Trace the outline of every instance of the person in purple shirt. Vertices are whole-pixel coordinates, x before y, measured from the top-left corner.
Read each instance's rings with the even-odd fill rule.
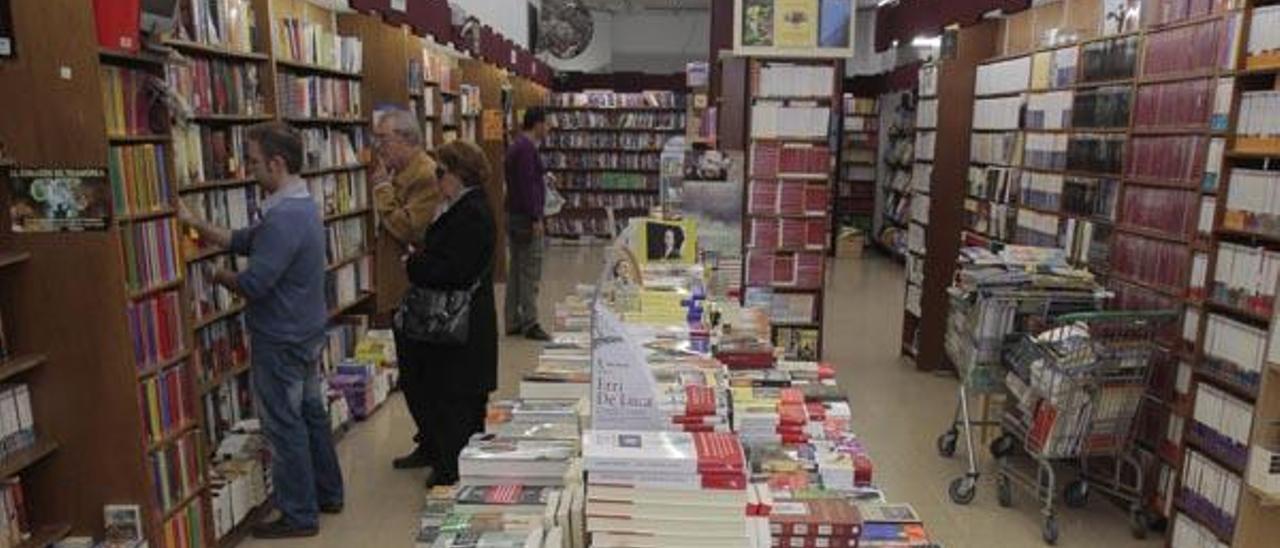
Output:
[[[522,130],[509,147],[505,157],[505,172],[507,184],[508,244],[510,251],[510,266],[505,296],[505,329],[508,336],[521,335],[534,340],[550,340],[549,336],[540,325],[538,320],[537,301],[542,267],[545,227],[543,218],[546,189],[544,179],[545,171],[538,151],[539,143],[549,133],[544,109],[533,107],[526,111],[522,121]]]

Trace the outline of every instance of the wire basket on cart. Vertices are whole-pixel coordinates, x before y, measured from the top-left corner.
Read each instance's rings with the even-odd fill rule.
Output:
[[[988,398],[1003,396],[1005,392],[1005,367],[1002,361],[1003,350],[1027,333],[1038,333],[1058,315],[1085,310],[1097,310],[1106,296],[1105,292],[1083,288],[1038,288],[1030,286],[1003,287],[966,290],[953,286],[948,289],[951,300],[945,344],[947,355],[955,366],[960,379],[955,412],[948,428],[936,441],[937,451],[944,457],[954,457],[959,441],[963,440],[968,462],[966,473],[952,481],[947,490],[951,500],[959,504],[967,504],[973,500],[980,475],[977,454],[974,450],[974,430],[985,434],[987,429],[1001,427],[1001,421],[989,418],[986,412],[990,399],[983,399],[983,412],[976,420],[969,410],[969,398],[973,395]]]
[[[1140,538],[1147,533],[1148,519],[1140,504],[1144,481],[1142,467],[1134,454],[1135,418],[1146,394],[1153,358],[1158,350],[1155,335],[1176,318],[1176,313],[1163,311],[1099,312],[1069,314],[1056,318],[1055,327],[1035,337],[1025,335],[1005,351],[1006,385],[1010,394],[1002,420],[1004,435],[991,445],[998,462],[998,500],[1004,507],[1012,504],[1012,486],[1019,486],[1034,494],[1042,506],[1044,540],[1052,545],[1059,538],[1054,505],[1058,492],[1056,463],[1068,461],[1078,466],[1077,478],[1066,486],[1061,495],[1069,506],[1083,506],[1091,490],[1099,490],[1128,505],[1133,533]]]

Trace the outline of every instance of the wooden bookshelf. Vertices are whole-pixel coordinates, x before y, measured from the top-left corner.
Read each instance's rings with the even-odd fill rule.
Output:
[[[842,226],[849,226],[861,229],[865,235],[871,231],[876,207],[875,193],[878,175],[879,121],[879,106],[875,97],[861,97],[847,91],[843,96],[841,112],[839,161],[835,191],[832,197],[833,209],[830,251],[834,253],[837,237]]]

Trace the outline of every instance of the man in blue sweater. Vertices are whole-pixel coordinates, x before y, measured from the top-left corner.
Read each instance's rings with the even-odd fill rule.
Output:
[[[248,257],[248,267],[240,273],[222,269],[212,274],[215,281],[242,296],[246,302],[246,321],[251,337],[252,382],[261,426],[273,450],[272,477],[278,519],[255,525],[253,535],[259,538],[283,538],[313,536],[318,533],[318,512],[339,513],[343,506],[343,482],[324,404],[319,359],[328,315],[325,293],[325,237],[322,217],[304,181],[297,175],[302,165],[302,144],[296,132],[285,123],[268,123],[249,128],[246,166],[267,194],[260,206],[260,220],[248,227],[235,230],[214,226],[193,215],[183,203],[180,212],[181,220],[209,242]]]

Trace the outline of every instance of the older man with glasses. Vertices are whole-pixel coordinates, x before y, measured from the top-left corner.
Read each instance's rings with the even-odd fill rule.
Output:
[[[399,302],[409,284],[401,258],[407,256],[420,248],[427,228],[436,216],[442,200],[437,173],[437,164],[427,153],[423,145],[422,130],[412,112],[402,109],[393,109],[382,114],[373,129],[374,145],[377,164],[374,169],[374,206],[378,213],[379,223],[377,256],[379,280],[379,311],[387,310]],[[427,364],[413,363],[401,352],[398,358],[401,374],[399,382],[409,411],[416,425],[413,452],[392,461],[396,469],[424,468],[438,464],[425,437],[431,435],[424,426],[428,411],[426,393],[431,378]]]

